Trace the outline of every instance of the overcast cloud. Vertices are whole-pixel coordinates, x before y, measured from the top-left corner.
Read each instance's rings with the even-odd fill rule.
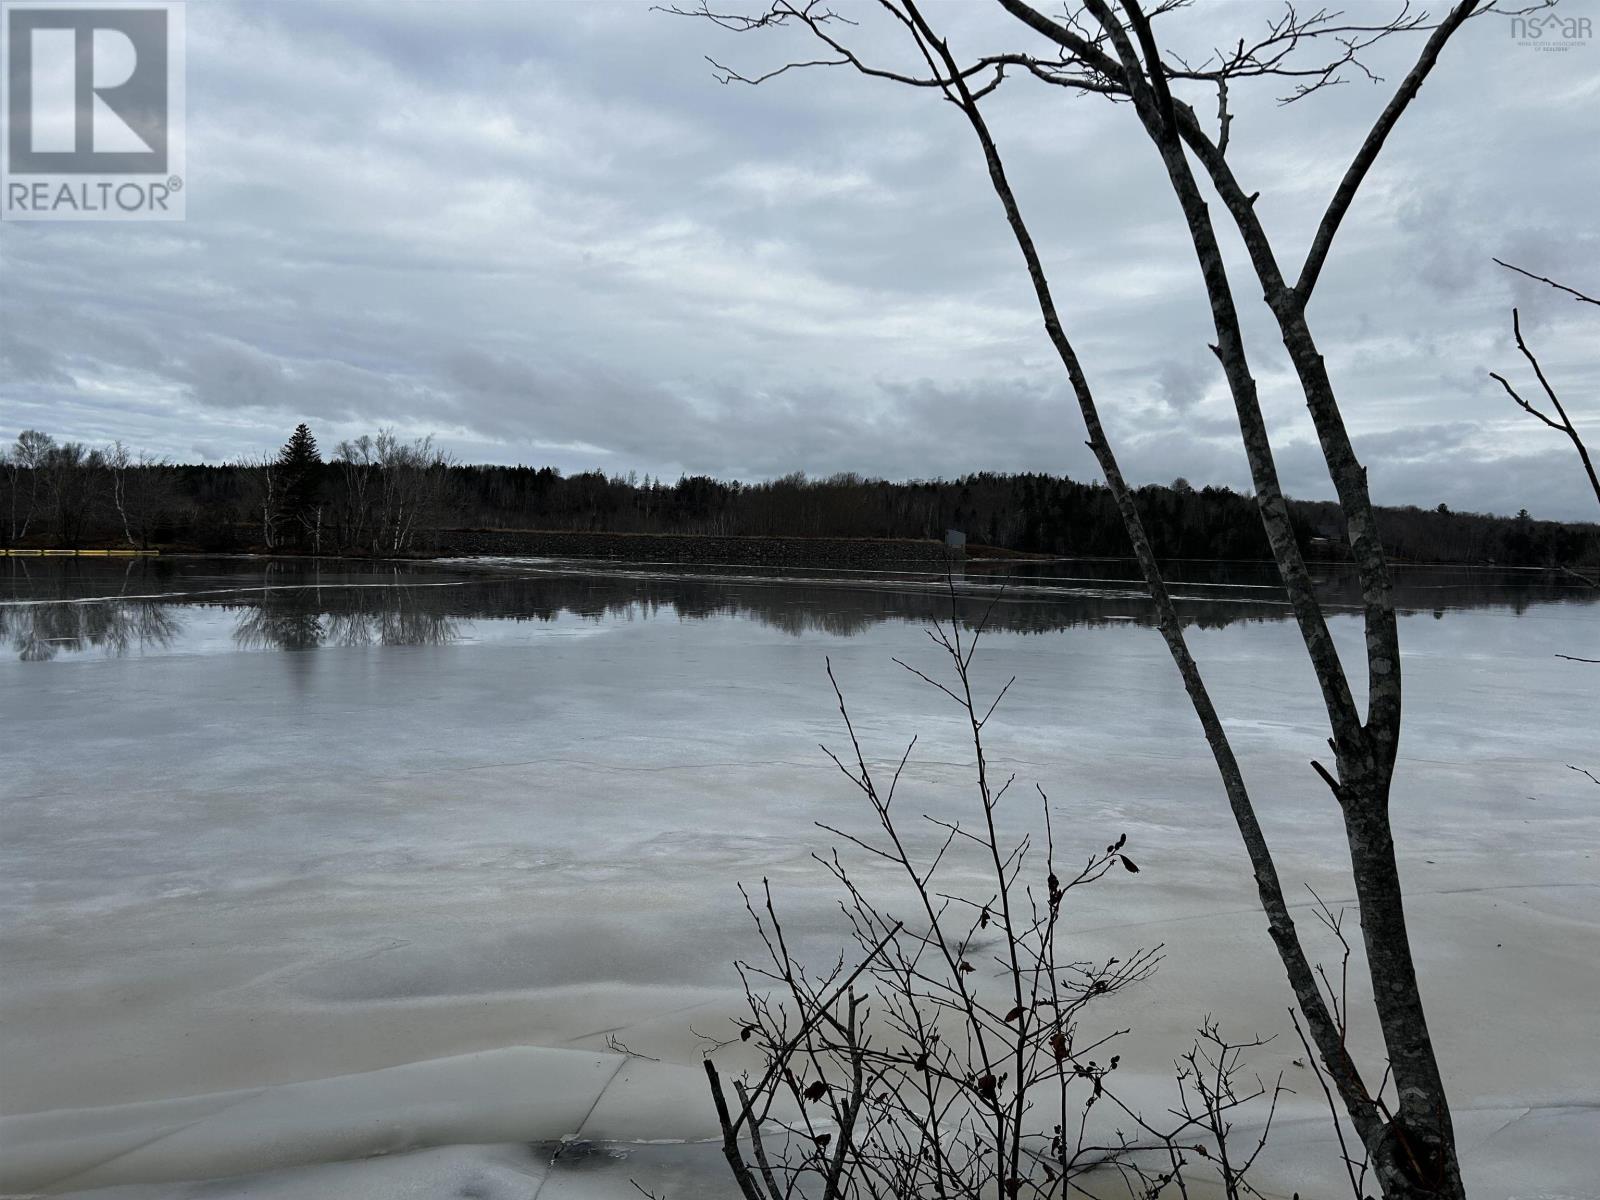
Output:
[[[188,7],[188,220],[181,224],[6,224],[0,227],[0,428],[128,444],[187,461],[223,461],[275,447],[304,418],[325,446],[383,425],[436,437],[461,459],[667,475],[700,472],[744,478],[848,470],[896,478],[1031,468],[1094,477],[1081,429],[975,146],[960,115],[931,97],[837,71],[796,72],[758,88],[718,85],[703,54],[760,70],[804,43],[733,35],[626,3],[192,3]],[[1505,20],[1490,15],[1460,34],[1383,155],[1341,234],[1311,312],[1378,500],[1589,518],[1594,504],[1567,443],[1514,409],[1486,372],[1527,379],[1509,335],[1512,304],[1576,418],[1600,435],[1600,313],[1495,268],[1493,254],[1600,292],[1600,38],[1556,54],[1517,44]],[[1191,249],[1132,110],[1013,79],[989,100],[991,119],[1129,475],[1140,481],[1248,482]],[[1271,86],[1238,97],[1230,158],[1294,266],[1327,195],[1418,43],[1413,38],[1373,60],[1389,84],[1352,83],[1284,110]],[[1234,274],[1288,491],[1310,497],[1330,494],[1296,390],[1241,257]],[[1040,47],[1004,16],[976,6],[939,8],[957,52]],[[1258,27],[1275,8],[1240,0],[1180,16],[1170,34],[1193,49]]]

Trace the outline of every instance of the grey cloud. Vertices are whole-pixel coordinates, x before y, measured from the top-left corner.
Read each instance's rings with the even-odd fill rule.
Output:
[[[1215,361],[1207,361],[1195,356],[1184,360],[1164,359],[1157,370],[1156,382],[1160,398],[1172,409],[1182,411],[1192,408],[1202,397],[1207,389],[1217,376],[1218,369]]]
[[[671,474],[682,469],[754,477],[798,469],[909,476],[1030,468],[1093,475],[1078,419],[969,131],[936,99],[832,70],[789,75],[759,88],[718,87],[702,58],[707,52],[758,68],[782,61],[787,42],[737,37],[632,4],[216,3],[189,11],[190,220],[175,226],[5,226],[0,411],[68,438],[121,439],[172,456],[234,457],[278,444],[292,420],[309,419],[325,444],[390,422],[473,458]],[[1380,500],[1590,516],[1543,430],[1508,409],[1484,372],[1520,368],[1508,335],[1513,302],[1580,420],[1600,425],[1595,326],[1548,290],[1493,267],[1491,254],[1600,290],[1592,208],[1600,162],[1573,149],[1593,142],[1600,88],[1590,60],[1520,52],[1488,17],[1469,26],[1388,145],[1329,262],[1311,312]],[[1075,342],[1134,479],[1246,484],[1231,408],[1205,344],[1215,337],[1180,217],[1130,111],[1012,79],[989,101],[992,120]],[[1239,89],[1231,159],[1294,270],[1323,202],[1390,87],[1355,83],[1282,110],[1270,90]],[[1326,495],[1326,477],[1277,337],[1234,238],[1224,240],[1288,491]],[[1003,15],[953,6],[943,12],[953,43],[968,53],[1026,43]],[[1176,45],[1203,52],[1225,24],[1263,22],[1273,7],[1251,3],[1175,15]],[[860,35],[885,55],[905,51],[865,10]],[[1375,63],[1393,81],[1415,42]]]
[[[0,343],[0,371],[17,382],[54,384],[71,387],[72,378],[63,368],[59,358],[52,350],[18,336],[13,336]]]
[[[292,408],[303,394],[296,387],[291,374],[281,361],[250,346],[213,338],[175,369],[201,404],[222,408],[245,407]]]

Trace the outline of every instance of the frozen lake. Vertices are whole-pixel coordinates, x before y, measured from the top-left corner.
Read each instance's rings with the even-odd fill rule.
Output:
[[[770,876],[799,936],[818,951],[839,940],[831,892],[809,855],[829,844],[812,821],[858,826],[864,814],[817,744],[842,742],[823,659],[830,657],[872,757],[887,761],[919,734],[906,785],[920,811],[961,812],[971,755],[952,706],[890,661],[934,662],[923,628],[950,609],[940,578],[510,562],[401,565],[174,557],[156,561],[0,560],[0,1193],[89,1193],[126,1200],[179,1196],[624,1196],[633,1177],[671,1197],[723,1194],[695,1033],[726,1037],[737,1008],[730,960],[753,949],[734,885]],[[1565,764],[1600,766],[1600,671],[1556,656],[1600,657],[1596,597],[1542,573],[1411,567],[1399,576],[1408,710],[1393,809],[1422,979],[1475,1195],[1600,1197],[1592,1154],[1599,1127],[1600,789]],[[1118,1012],[1144,1041],[1134,1066],[1156,1080],[1192,1026],[1210,1012],[1234,1030],[1281,1034],[1257,1064],[1295,1084],[1287,995],[1207,750],[1127,563],[1061,563],[1006,576],[971,570],[961,584],[962,614],[994,613],[976,669],[993,687],[1018,678],[991,730],[991,761],[1050,792],[1058,841],[1094,848],[1125,832],[1143,871],[1075,897],[1070,926],[1090,955],[1165,942],[1168,961]],[[1307,761],[1325,753],[1326,726],[1303,650],[1262,568],[1192,563],[1177,569],[1193,644],[1250,779],[1290,897],[1347,898],[1337,812]],[[1268,1176],[1285,1191],[1343,1178],[1322,1139],[1321,1098],[1304,1072]],[[1324,580],[1340,645],[1360,646],[1350,579],[1333,567]],[[235,1190],[174,1187],[169,1181],[272,1170]],[[597,1143],[596,1154],[553,1156],[546,1144],[572,1134]],[[367,1165],[311,1166],[381,1152],[399,1155]]]

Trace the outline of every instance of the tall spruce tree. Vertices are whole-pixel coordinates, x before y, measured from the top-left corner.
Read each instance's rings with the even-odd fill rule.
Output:
[[[315,439],[306,423],[300,423],[279,453],[276,468],[279,474],[278,505],[279,521],[287,536],[301,549],[320,549],[320,488],[323,462]]]

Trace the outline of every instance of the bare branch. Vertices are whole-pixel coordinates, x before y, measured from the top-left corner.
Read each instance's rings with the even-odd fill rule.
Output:
[[[1578,302],[1596,305],[1600,305],[1600,300],[1552,279],[1539,275],[1520,267],[1497,258],[1492,258],[1496,264],[1538,282],[1544,283],[1555,289],[1566,293],[1574,297]]]
[[[1521,332],[1519,309],[1513,308],[1513,329],[1517,347],[1529,364],[1556,415],[1552,417],[1521,396],[1505,378],[1498,373],[1490,372],[1490,376],[1498,382],[1517,405],[1549,427],[1565,434],[1574,445],[1596,498],[1600,503],[1600,479],[1586,443],[1575,427],[1555,390],[1549,382],[1536,356],[1528,346]]]
[[[1478,0],[1462,0],[1431,34],[1417,60],[1372,128],[1342,178],[1319,224],[1294,290],[1299,305],[1302,309],[1308,304],[1336,233],[1366,176],[1388,137],[1434,67],[1446,43],[1478,6]]]

